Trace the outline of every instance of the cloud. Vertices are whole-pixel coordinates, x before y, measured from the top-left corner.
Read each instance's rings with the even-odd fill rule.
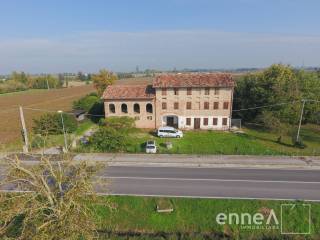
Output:
[[[127,32],[111,32],[102,31],[98,32],[78,32],[66,36],[47,38],[13,39],[0,39],[0,73],[6,73],[16,70],[36,73],[43,72],[72,72],[80,70],[90,72],[94,72],[101,68],[105,67],[115,71],[133,71],[137,65],[141,68],[169,69],[178,68],[227,68],[250,67],[264,67],[276,62],[280,62],[297,65],[319,66],[320,46],[320,36],[312,36],[246,33],[209,31],[173,31]]]

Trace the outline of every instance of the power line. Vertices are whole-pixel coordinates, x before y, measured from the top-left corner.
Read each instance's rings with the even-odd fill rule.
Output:
[[[32,108],[25,107],[23,108],[27,110],[38,111],[52,113],[57,113],[57,111],[44,109]],[[99,117],[103,117],[106,115],[102,115],[92,114],[86,113],[83,115],[90,116]],[[64,114],[74,115],[73,114],[73,113],[68,112],[64,112]]]
[[[240,109],[234,110],[232,111],[235,112],[244,111],[257,109],[264,108],[266,108],[276,106],[286,105],[293,104],[297,102],[301,102],[299,101],[294,101],[292,102],[280,103],[268,105],[259,106],[247,108]]]
[[[268,105],[259,106],[255,107],[245,108],[236,110],[232,110],[235,112],[251,110],[263,108],[267,108],[269,107],[285,105],[292,104],[299,102],[313,102],[320,103],[320,101],[316,100],[308,99],[303,99],[301,100],[294,101],[292,102],[280,103]]]
[[[233,110],[231,111],[236,112],[245,111],[257,109],[266,108],[277,106],[281,106],[285,105],[294,104],[298,102],[304,102],[302,101],[309,102],[313,102],[320,103],[320,101],[316,100],[308,99],[304,99],[302,100],[298,100],[296,101],[279,103],[267,105],[257,106],[255,107],[245,108]],[[28,110],[45,112],[54,113],[58,112],[57,111],[45,109],[34,108],[24,107],[24,109]],[[103,117],[106,115],[93,114],[85,113],[84,115],[88,116],[99,117]],[[73,113],[67,112],[63,112],[66,114],[73,115]]]

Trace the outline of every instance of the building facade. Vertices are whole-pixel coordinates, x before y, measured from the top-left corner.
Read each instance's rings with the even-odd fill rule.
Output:
[[[175,74],[161,75],[156,77],[151,85],[146,84],[142,85],[116,85],[108,86],[103,95],[105,107],[105,116],[126,116],[133,117],[136,121],[136,126],[140,128],[157,128],[161,126],[171,126],[182,129],[208,129],[225,130],[229,129],[231,122],[232,104],[233,98],[234,82],[230,74],[220,73],[198,73],[194,74]]]

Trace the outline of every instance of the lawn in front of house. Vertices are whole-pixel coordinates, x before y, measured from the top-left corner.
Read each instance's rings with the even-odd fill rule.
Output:
[[[320,155],[320,126],[316,125],[306,125],[302,127],[301,136],[306,146],[304,149],[297,148],[292,146],[291,136],[283,137],[282,143],[277,142],[277,135],[261,129],[246,128],[242,129],[244,133],[238,133],[218,131],[184,131],[184,137],[180,139],[166,138],[160,138],[150,132],[138,129],[130,133],[129,142],[127,151],[132,153],[137,152],[145,152],[144,145],[147,140],[155,140],[157,144],[159,153],[197,154],[229,154],[233,155],[237,154],[244,155]],[[166,149],[165,142],[172,142],[174,148],[170,149]]]
[[[119,233],[123,233],[123,238],[115,237],[112,239],[127,239],[130,234],[139,233],[143,235],[135,239],[152,239],[151,235],[172,234],[173,238],[165,238],[163,239],[194,239],[193,237],[185,238],[174,238],[184,234],[198,234],[198,239],[205,239],[204,235],[217,236],[213,239],[223,239],[223,235],[231,237],[227,239],[258,239],[265,237],[264,239],[284,239],[280,232],[281,216],[281,204],[297,204],[296,207],[302,206],[303,202],[291,201],[255,200],[215,199],[166,198],[148,197],[114,196],[109,197],[104,197],[114,209],[111,210],[102,205],[96,206],[96,218],[98,225],[98,229],[104,232]],[[219,213],[223,213],[227,214],[234,213],[241,215],[241,213],[248,213],[253,215],[257,213],[261,213],[267,218],[273,209],[279,224],[276,224],[273,218],[269,226],[264,223],[259,227],[271,227],[268,229],[245,229],[241,224],[237,225],[234,221],[230,224],[228,219],[224,226],[217,223],[216,218]],[[298,212],[294,211],[290,213],[288,223],[284,222],[289,231],[303,231],[308,229],[308,211]],[[307,202],[311,205],[311,233],[308,239],[318,239],[320,231],[320,222],[318,217],[320,214],[320,203]],[[173,213],[158,213],[155,208],[160,201],[167,201],[173,209]],[[257,227],[254,223],[252,227]],[[270,229],[274,226],[275,229]]]

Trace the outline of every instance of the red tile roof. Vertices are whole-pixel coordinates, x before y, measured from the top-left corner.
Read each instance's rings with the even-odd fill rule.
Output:
[[[172,74],[160,75],[155,79],[153,83],[153,87],[157,88],[166,87],[234,87],[234,81],[231,74],[223,73],[184,73],[182,74]]]
[[[120,99],[150,99],[154,98],[155,94],[154,88],[150,85],[142,84],[144,85],[111,85],[107,87],[103,94],[103,99],[115,100]]]

